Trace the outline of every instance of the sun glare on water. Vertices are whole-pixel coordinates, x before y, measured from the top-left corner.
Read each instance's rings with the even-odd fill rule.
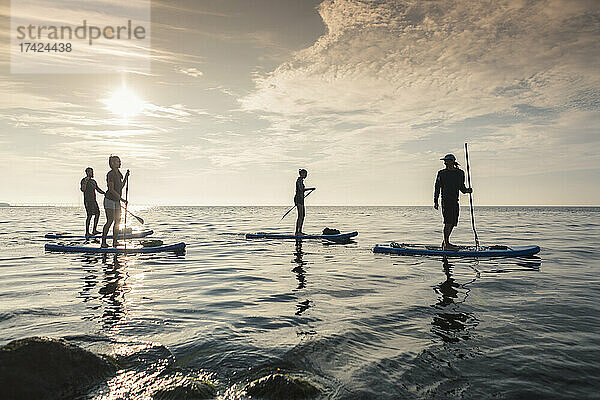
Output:
[[[126,119],[133,117],[141,113],[145,107],[145,103],[141,100],[130,90],[124,87],[117,91],[109,98],[103,101],[109,111]]]

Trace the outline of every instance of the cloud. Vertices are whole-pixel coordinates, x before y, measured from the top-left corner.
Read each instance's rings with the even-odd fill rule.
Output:
[[[179,73],[180,73],[193,77],[199,77],[203,76],[203,72],[195,68],[189,68],[179,67],[175,70]]]
[[[189,14],[198,15],[206,15],[215,17],[228,18],[232,16],[226,13],[206,10],[195,7],[191,8],[182,6],[170,1],[160,1],[154,0],[152,3],[152,7],[158,9],[164,9],[178,14],[191,15]]]
[[[255,90],[239,100],[243,110],[255,113],[270,122],[272,131],[303,132],[307,142],[336,142],[343,147],[347,141],[360,142],[362,148],[353,158],[371,163],[374,158],[382,158],[381,149],[396,148],[407,142],[427,139],[443,147],[462,142],[467,136],[456,135],[465,125],[478,121],[477,129],[471,127],[469,134],[501,136],[503,140],[495,144],[499,150],[516,142],[534,144],[544,152],[559,128],[559,135],[576,137],[581,133],[563,124],[563,120],[578,119],[573,115],[600,109],[600,74],[597,67],[600,62],[600,14],[595,1],[577,0],[561,1],[555,0],[541,1],[509,0],[490,2],[355,0],[326,0],[320,4],[319,11],[328,31],[312,45],[294,54],[293,58],[270,73],[256,76]],[[589,115],[585,118],[598,124],[598,119]],[[588,167],[595,159],[587,159]]]
[[[169,106],[160,106],[148,103],[145,104],[143,114],[148,117],[176,120],[183,123],[189,121],[193,117],[204,115],[208,115],[207,111],[200,109],[195,109],[187,107],[181,104],[177,104]]]

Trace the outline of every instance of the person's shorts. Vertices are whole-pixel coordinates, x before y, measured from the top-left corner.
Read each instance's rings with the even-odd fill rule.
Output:
[[[120,201],[116,201],[109,199],[105,197],[104,200],[104,207],[105,209],[114,210],[120,210]]]
[[[459,212],[459,202],[442,202],[442,212],[444,223],[444,225],[448,225],[455,226],[458,224]]]
[[[84,202],[85,207],[87,215],[99,215],[100,213],[99,207],[96,201],[90,201],[88,202]]]
[[[298,206],[299,205],[304,205],[304,197],[299,196],[295,196],[294,199],[294,204]]]

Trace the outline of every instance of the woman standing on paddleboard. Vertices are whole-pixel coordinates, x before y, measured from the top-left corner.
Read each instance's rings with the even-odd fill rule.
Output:
[[[126,200],[122,199],[122,189],[127,183],[130,172],[128,169],[124,178],[120,171],[121,161],[119,157],[111,155],[109,158],[109,165],[111,169],[107,174],[107,185],[108,189],[105,194],[104,205],[107,221],[103,228],[101,247],[109,247],[106,241],[109,229],[114,222],[113,231],[113,247],[117,247],[118,243],[117,240],[119,232],[119,228],[121,213],[121,201],[126,202]]]
[[[305,206],[304,204],[305,192],[315,190],[315,188],[305,188],[304,180],[307,176],[307,171],[304,169],[299,169],[299,176],[297,179],[295,189],[296,187],[294,202],[298,212],[295,233],[296,236],[305,235],[302,231],[303,224],[305,216]]]

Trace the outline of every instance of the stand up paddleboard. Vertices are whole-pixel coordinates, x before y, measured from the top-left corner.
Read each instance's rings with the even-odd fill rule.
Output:
[[[86,237],[85,235],[82,235],[65,232],[59,233],[47,233],[44,237],[48,239],[82,239],[101,238],[102,234],[95,235]],[[140,231],[135,231],[125,234],[121,233],[118,235],[118,239],[143,238],[153,234],[155,232],[152,230],[144,230]],[[112,234],[107,236],[108,240],[113,238]]]
[[[122,246],[114,247],[102,248],[98,245],[94,246],[90,245],[80,246],[61,244],[45,244],[45,251],[58,252],[81,253],[117,253],[121,254],[152,253],[172,251],[175,252],[183,251],[186,246],[184,242],[171,245],[165,245],[150,247],[145,247],[135,244],[128,245],[127,247]]]
[[[401,245],[394,244],[392,245],[376,245],[373,249],[374,253],[400,254],[403,255],[428,255],[437,256],[460,257],[508,257],[531,256],[540,252],[540,247],[535,245],[523,246],[483,246],[476,249],[473,247],[461,247],[456,250],[443,250],[438,246],[399,244]]]
[[[299,235],[287,234],[265,233],[260,232],[258,233],[250,233],[246,234],[246,239],[294,239],[298,240],[311,239],[323,239],[335,241],[341,241],[348,240],[358,235],[357,231],[354,232],[329,235]]]

